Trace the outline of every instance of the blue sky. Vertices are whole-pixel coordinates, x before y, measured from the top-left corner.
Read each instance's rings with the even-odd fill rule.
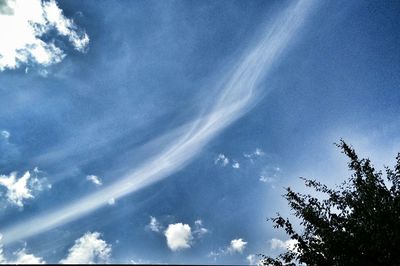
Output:
[[[287,238],[265,220],[277,212],[289,215],[290,211],[281,197],[284,187],[290,186],[303,191],[299,176],[316,178],[332,186],[349,176],[345,159],[333,144],[341,138],[353,145],[360,155],[370,157],[378,168],[394,164],[394,157],[400,149],[399,129],[400,99],[400,33],[399,4],[394,1],[261,1],[20,1],[0,0],[0,145],[0,232],[3,236],[0,262],[44,262],[189,263],[254,264],[255,254],[276,254],[284,250]]]

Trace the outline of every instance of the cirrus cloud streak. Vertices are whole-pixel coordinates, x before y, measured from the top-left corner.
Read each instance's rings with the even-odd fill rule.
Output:
[[[301,1],[291,5],[260,35],[260,39],[248,49],[238,62],[217,84],[221,85],[220,93],[211,107],[206,107],[209,111],[196,118],[191,122],[177,129],[178,138],[158,154],[150,158],[140,166],[127,174],[114,183],[65,206],[33,218],[3,230],[4,243],[9,243],[35,235],[79,218],[107,204],[110,198],[119,198],[143,188],[160,180],[183,168],[188,163],[199,153],[206,144],[224,129],[251,109],[260,97],[259,84],[277,62],[279,56],[292,40],[295,34],[313,5],[311,1]]]

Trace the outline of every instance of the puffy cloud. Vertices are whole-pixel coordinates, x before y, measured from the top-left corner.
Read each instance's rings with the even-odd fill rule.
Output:
[[[24,64],[37,64],[45,66],[61,62],[65,55],[64,51],[55,45],[55,34],[66,37],[75,49],[80,52],[84,52],[89,42],[89,36],[83,31],[78,29],[73,20],[65,17],[62,11],[54,0],[47,1],[41,0],[2,0],[0,3],[0,71],[17,68]]]
[[[208,229],[205,228],[201,219],[195,220],[193,227],[191,227],[187,224],[179,223],[169,224],[164,232],[163,229],[165,228],[154,216],[150,216],[150,221],[146,228],[154,232],[159,233],[163,233],[167,241],[167,245],[172,251],[176,251],[189,248],[194,244],[196,239],[199,239],[209,232]]]
[[[45,264],[46,262],[40,257],[36,257],[36,256],[32,254],[28,254],[25,248],[24,248],[13,253],[14,257],[13,259],[6,259],[6,258],[3,253],[3,247],[0,243],[0,264]],[[2,237],[0,234],[0,239],[1,241]]]
[[[60,263],[65,264],[85,264],[104,263],[108,263],[112,250],[111,245],[106,243],[105,241],[100,238],[101,237],[100,233],[96,232],[92,233],[88,232],[80,238],[76,240],[74,246],[71,247],[68,254],[66,258],[61,260]]]
[[[219,250],[217,251],[211,251],[208,255],[208,257],[214,257],[215,260],[218,256],[219,256],[237,253],[242,253],[247,245],[247,242],[246,242],[241,238],[237,239],[232,239],[228,247],[223,248],[219,248]]]
[[[51,188],[51,185],[47,183],[47,178],[39,178],[38,175],[41,171],[39,171],[37,167],[33,171],[33,176],[28,170],[22,177],[18,178],[16,172],[11,173],[9,176],[5,175],[0,175],[0,186],[4,187],[6,191],[5,196],[8,202],[19,207],[23,207],[25,201],[34,198],[34,193],[40,191],[44,190],[46,188]]]
[[[151,216],[150,217],[150,221],[148,225],[147,226],[151,231],[156,232],[161,232],[162,228],[163,228],[161,224],[159,223],[155,217]]]
[[[80,238],[76,240],[74,246],[70,248],[68,254],[66,258],[60,261],[61,264],[89,264],[106,263],[109,261],[111,253],[111,245],[107,244],[104,240],[100,239],[100,233],[96,232],[92,233],[88,232]],[[6,258],[3,253],[3,247],[0,243],[0,264],[46,264],[46,262],[43,258],[27,253],[25,248],[19,250],[13,253],[13,258],[11,259]],[[2,237],[0,233],[0,241]]]
[[[240,165],[239,162],[234,160],[232,164],[232,168],[238,169],[239,167],[240,169]]]
[[[230,245],[228,248],[228,251],[232,253],[238,252],[236,253],[242,253],[245,248],[247,244],[242,238],[238,238],[240,239],[235,239],[231,240]]]
[[[46,264],[46,262],[40,257],[36,257],[35,255],[26,253],[26,252],[25,248],[14,253],[16,259],[6,262],[6,264]]]
[[[274,238],[270,240],[271,249],[285,249],[293,251],[296,251],[297,249],[297,240],[291,239],[284,241],[283,241],[279,239]]]
[[[93,175],[89,175],[85,177],[87,178],[86,179],[89,181],[90,181],[97,186],[101,186],[103,184],[101,178],[97,177],[99,176]]]
[[[164,233],[165,236],[167,240],[167,244],[169,248],[173,251],[176,251],[189,248],[191,247],[191,242],[193,238],[191,227],[187,224],[178,223],[174,224],[169,224],[168,227]]]
[[[218,164],[222,165],[224,167],[229,164],[229,158],[227,158],[224,154],[220,153],[222,154],[217,154],[219,155],[215,158],[214,163],[215,164],[217,165]]]

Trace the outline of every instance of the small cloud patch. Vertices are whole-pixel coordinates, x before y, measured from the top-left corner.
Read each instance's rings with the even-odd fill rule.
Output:
[[[17,172],[13,172],[7,176],[8,175],[0,175],[0,187],[2,187],[4,192],[4,196],[8,203],[22,208],[27,200],[35,199],[35,194],[46,189],[50,189],[51,185],[48,183],[46,178],[39,178],[40,171],[36,167],[32,172],[28,171],[24,173],[21,177],[17,178]]]
[[[87,177],[86,175],[86,179],[91,182],[97,186],[99,186],[103,185],[101,178],[97,177],[99,176],[93,175],[88,175]]]
[[[224,167],[228,165],[229,163],[229,158],[228,158],[223,154],[221,153],[215,158],[214,163],[216,165],[220,165]]]
[[[164,234],[166,238],[168,247],[173,251],[177,251],[190,248],[191,246],[191,242],[193,238],[191,227],[187,224],[179,223],[175,223],[177,224],[169,224]]]

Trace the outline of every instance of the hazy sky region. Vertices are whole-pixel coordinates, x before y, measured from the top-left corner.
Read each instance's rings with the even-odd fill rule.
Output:
[[[299,176],[317,178],[326,184],[335,185],[348,177],[345,158],[334,144],[342,138],[353,146],[360,155],[370,157],[378,169],[395,164],[395,155],[400,149],[400,62],[400,1],[338,1],[296,0],[137,1],[0,0],[0,235],[0,263],[152,263],[255,264],[259,253],[275,255],[291,245],[283,232],[275,230],[266,219],[278,213],[291,215],[282,196],[287,185],[303,191]]]

